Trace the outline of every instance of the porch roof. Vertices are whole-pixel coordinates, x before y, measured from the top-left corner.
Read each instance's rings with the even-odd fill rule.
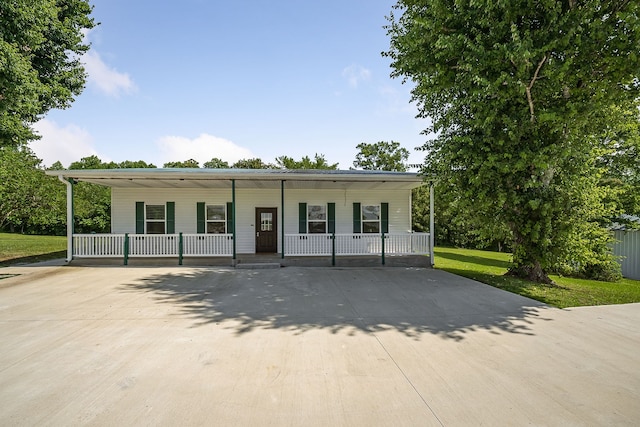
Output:
[[[45,172],[51,176],[58,176],[68,179],[93,183],[109,187],[126,188],[230,188],[233,179],[237,188],[280,188],[281,181],[285,182],[286,189],[376,189],[398,190],[415,188],[423,185],[423,177],[416,173],[379,171],[347,170],[293,170],[271,169],[225,169],[155,168],[153,169],[109,169],[77,170],[52,170]]]

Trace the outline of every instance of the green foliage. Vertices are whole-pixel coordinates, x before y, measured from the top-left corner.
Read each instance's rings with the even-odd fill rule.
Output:
[[[131,169],[135,168],[139,169],[146,168],[157,168],[153,163],[147,163],[143,160],[133,161],[126,160],[119,163],[115,163],[111,162],[110,164],[115,166],[113,168],[127,169]]]
[[[230,167],[228,163],[228,162],[222,160],[218,158],[213,158],[209,161],[203,164],[203,168],[222,169],[227,169]]]
[[[67,108],[75,97],[80,94],[85,84],[85,73],[79,56],[88,50],[89,46],[83,43],[82,30],[92,29],[96,25],[90,15],[92,8],[86,0],[14,0],[0,2],[0,147],[17,146],[38,138],[29,127],[51,108]]]
[[[507,2],[480,2],[445,0],[398,1],[395,8],[403,13],[399,18],[391,15],[388,29],[392,48],[384,54],[392,59],[393,74],[415,84],[412,94],[422,117],[431,117],[436,136],[423,147],[426,152],[425,173],[437,176],[456,188],[459,209],[466,209],[509,227],[514,255],[510,274],[548,283],[548,271],[572,254],[583,260],[600,253],[601,247],[580,245],[584,239],[575,239],[587,230],[591,231],[607,213],[607,208],[597,196],[601,170],[595,160],[603,121],[611,118],[607,113],[617,105],[627,105],[638,98],[640,86],[640,3],[587,1],[567,2],[522,0]],[[607,239],[595,239],[601,245]]]
[[[163,165],[164,168],[199,168],[199,164],[196,160],[192,159],[188,159],[190,160],[168,162]]]
[[[598,164],[604,171],[600,184],[608,189],[606,202],[615,205],[614,217],[607,219],[617,222],[623,222],[619,214],[640,216],[640,112],[632,105],[627,108],[612,108],[609,112],[608,118],[614,117],[614,120],[606,120],[604,124],[604,132],[601,138],[602,144],[601,154],[598,158]],[[626,226],[634,226],[629,221]]]
[[[359,151],[356,156],[356,160],[352,163],[354,167],[366,170],[380,170],[405,172],[407,169],[406,163],[409,156],[409,151],[402,147],[401,148],[399,143],[394,141],[388,142],[380,141],[374,144],[360,143],[356,147]]]
[[[437,180],[434,187],[435,198],[434,203],[434,217],[435,239],[436,245],[451,246],[464,248],[487,249],[502,251],[510,251],[511,234],[508,228],[489,213],[480,212],[465,204],[461,199],[461,194],[454,186],[445,180]],[[420,232],[429,232],[429,189],[426,185],[413,190],[412,201],[413,229]]]
[[[283,169],[313,169],[334,170],[338,169],[338,163],[332,164],[327,163],[324,155],[315,153],[314,160],[312,160],[307,156],[302,157],[301,161],[297,161],[290,157],[286,156],[281,156],[276,158],[276,167]]]
[[[557,285],[538,284],[517,278],[504,275],[510,266],[511,254],[486,251],[437,247],[435,251],[435,267],[440,269],[485,283],[498,288],[562,308],[570,307],[614,304],[635,303],[640,302],[640,281],[628,279],[623,279],[610,283],[594,280],[557,276],[551,276]]]
[[[253,158],[251,159],[243,159],[239,160],[232,165],[232,168],[247,169],[275,169],[278,167],[272,164],[265,163],[259,158]]]
[[[41,162],[28,148],[2,147],[0,151],[0,229],[16,232],[35,234],[60,234],[64,232],[65,222],[65,205],[64,188],[57,179],[46,176],[41,166]]]

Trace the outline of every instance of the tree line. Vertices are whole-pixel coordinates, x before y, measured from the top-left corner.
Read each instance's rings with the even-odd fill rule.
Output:
[[[66,233],[66,188],[57,178],[46,175],[42,163],[27,146],[16,147],[6,146],[0,148],[0,230],[28,234],[62,235]],[[106,187],[80,181],[74,188],[74,202],[75,230],[79,233],[108,233],[110,229],[110,190]],[[230,164],[222,159],[215,158],[203,163],[202,168],[269,169],[314,169],[337,170],[339,163],[329,163],[323,154],[316,154],[312,157],[304,156],[298,160],[286,155],[277,157],[273,163],[266,162],[259,158],[242,159]],[[407,170],[405,165],[409,152],[394,141],[371,144],[361,143],[357,147],[360,151],[353,163],[353,168],[368,169]],[[135,161],[109,162],[102,161],[99,157],[92,155],[71,163],[68,170],[96,169],[156,168],[156,165],[140,160]],[[193,159],[164,163],[163,168],[200,168],[200,163]],[[53,170],[61,170],[66,169],[58,160],[48,169]]]

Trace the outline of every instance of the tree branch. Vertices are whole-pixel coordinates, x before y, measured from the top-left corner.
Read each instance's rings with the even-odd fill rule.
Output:
[[[545,55],[539,63],[534,73],[534,75],[528,86],[526,87],[526,91],[527,99],[529,104],[530,114],[531,118],[530,119],[533,123],[535,120],[534,106],[531,93],[532,88],[538,78],[538,73],[539,75],[540,70],[547,59],[547,55]]]

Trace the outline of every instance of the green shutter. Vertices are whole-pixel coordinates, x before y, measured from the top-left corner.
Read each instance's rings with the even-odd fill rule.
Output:
[[[307,232],[307,204],[305,203],[299,203],[299,234],[303,234]]]
[[[227,218],[226,224],[227,228],[226,231],[228,234],[232,234],[234,229],[233,205],[233,203],[231,202],[227,202],[226,207],[227,205],[226,212]]]
[[[166,202],[166,234],[174,234],[175,232],[175,202]]]
[[[359,203],[353,203],[353,233],[361,233],[361,204]]]
[[[327,232],[330,233],[335,233],[335,203],[328,203],[328,228]]]
[[[203,202],[197,202],[197,233],[201,234],[206,232],[205,231],[205,203]]]
[[[145,214],[144,202],[136,202],[136,234],[144,234],[145,230],[144,228],[145,226],[144,212]]]
[[[389,204],[387,203],[381,203],[381,232],[384,233],[388,233],[389,231]]]

